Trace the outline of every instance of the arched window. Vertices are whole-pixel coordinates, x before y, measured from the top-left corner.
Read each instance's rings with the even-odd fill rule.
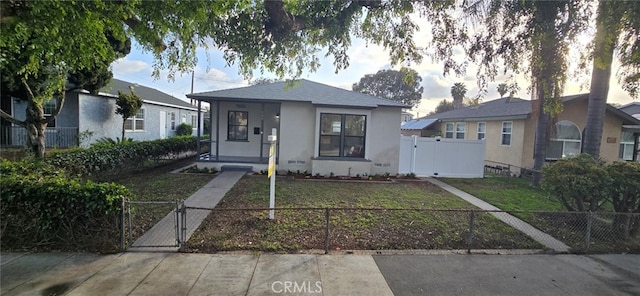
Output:
[[[564,120],[556,123],[555,126],[555,134],[552,135],[546,152],[546,159],[557,159],[574,156],[580,154],[581,150],[581,133],[577,126],[571,121]]]

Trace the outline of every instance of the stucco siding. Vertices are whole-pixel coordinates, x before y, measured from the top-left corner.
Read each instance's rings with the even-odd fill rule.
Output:
[[[387,108],[381,107],[374,109],[371,113],[371,118],[370,129],[367,129],[369,143],[366,148],[371,152],[367,156],[372,162],[371,174],[380,174],[389,173],[393,175],[398,174],[400,139],[398,115],[401,111],[399,108]]]
[[[297,171],[312,171],[312,159],[314,156],[315,130],[316,114],[313,107],[310,103],[296,102],[283,102],[281,106],[280,130],[279,161],[279,169]]]

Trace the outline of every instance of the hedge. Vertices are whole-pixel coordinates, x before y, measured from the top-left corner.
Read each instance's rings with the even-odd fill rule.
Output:
[[[52,153],[45,158],[45,162],[56,167],[64,168],[71,175],[89,175],[141,166],[148,161],[158,161],[164,158],[175,158],[185,153],[196,151],[197,143],[197,138],[192,136],[182,136],[159,140],[127,143],[109,146],[98,146],[85,149],[80,148],[67,151]]]
[[[15,162],[1,161],[0,166],[0,199],[1,243],[3,249],[18,250],[43,249],[110,252],[117,251],[119,246],[119,221],[120,205],[123,198],[132,197],[132,193],[123,186],[112,183],[97,183],[68,178],[64,172],[43,162]]]

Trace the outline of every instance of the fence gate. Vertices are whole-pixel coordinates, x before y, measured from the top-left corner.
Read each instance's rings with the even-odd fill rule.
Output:
[[[124,210],[124,217],[123,232],[127,236],[122,238],[124,247],[135,248],[143,248],[179,247],[181,243],[180,234],[180,230],[181,212],[184,205],[183,201],[125,201]]]
[[[484,140],[474,140],[452,139],[402,136],[400,144],[399,167],[399,173],[404,174],[413,173],[419,176],[451,177],[472,178],[478,178],[484,176],[485,144]]]

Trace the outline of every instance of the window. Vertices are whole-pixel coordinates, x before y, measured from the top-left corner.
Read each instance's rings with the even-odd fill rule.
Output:
[[[321,113],[320,118],[320,138],[319,157],[337,157],[360,158],[364,158],[366,120],[366,116],[362,115],[336,114]]]
[[[182,114],[181,124],[182,123],[186,123],[187,121],[187,116],[186,114]]]
[[[506,146],[510,146],[511,142],[512,130],[513,123],[509,121],[504,121],[506,122],[502,122],[501,139],[501,145]]]
[[[144,109],[140,109],[135,116],[130,117],[125,120],[125,130],[130,131],[143,131],[144,129]]]
[[[464,139],[465,137],[465,133],[466,127],[465,123],[456,123],[456,139]]]
[[[619,154],[619,159],[627,161],[633,160],[634,137],[632,132],[624,131],[623,131],[621,135],[620,147]]]
[[[454,130],[454,123],[446,123],[445,130],[445,138],[453,138]]]
[[[173,132],[176,128],[176,116],[175,112],[171,112],[170,115],[170,127]]]
[[[197,122],[198,124],[197,117],[198,119],[197,115],[193,115],[192,113],[191,118],[191,125],[193,129],[197,129]]]
[[[228,111],[228,135],[227,140],[234,141],[244,141],[248,140],[248,112],[244,111]]]
[[[558,159],[572,156],[580,154],[581,150],[581,134],[577,126],[573,122],[564,120],[555,124],[555,134],[552,134],[549,144],[546,151],[546,159]]]
[[[46,119],[50,118],[55,111],[57,106],[57,100],[55,99],[51,99],[43,103],[43,112]],[[47,127],[56,127],[56,120],[55,118],[48,122]]]
[[[477,125],[477,138],[478,140],[482,140],[485,139],[486,133],[486,123],[484,122],[478,122]]]

